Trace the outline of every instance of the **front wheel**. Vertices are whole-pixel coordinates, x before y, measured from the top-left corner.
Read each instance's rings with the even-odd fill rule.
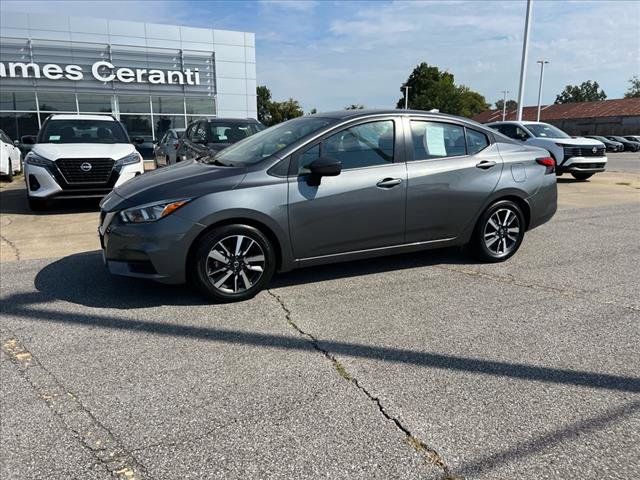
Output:
[[[507,260],[518,250],[524,238],[525,226],[524,216],[519,206],[510,200],[502,200],[491,205],[481,216],[474,231],[471,243],[474,252],[479,260],[486,262],[499,262]]]
[[[593,176],[593,173],[585,173],[576,172],[572,173],[572,175],[576,180],[580,181],[584,181],[588,179]]]
[[[192,266],[193,280],[198,288],[216,302],[230,302],[250,299],[267,286],[276,269],[276,257],[273,245],[263,233],[254,227],[243,225],[228,225],[217,228],[203,237],[196,246]]]

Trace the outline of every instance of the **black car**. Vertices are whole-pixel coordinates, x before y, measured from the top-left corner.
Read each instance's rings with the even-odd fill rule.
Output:
[[[631,141],[621,136],[606,136],[606,138],[610,140],[619,142],[623,144],[625,151],[630,151],[635,152],[640,151],[640,142],[635,141]]]
[[[589,138],[597,140],[601,142],[605,145],[607,152],[621,152],[624,150],[624,146],[621,142],[611,140],[603,136],[593,135],[595,136],[585,136],[585,138]]]
[[[264,125],[254,119],[235,119],[214,118],[196,120],[188,125],[185,133],[182,138],[176,154],[178,160],[181,161],[193,159],[206,155],[215,154],[223,149],[260,131],[266,129]]]
[[[640,135],[627,135],[623,137],[629,141],[636,142],[640,142]]]

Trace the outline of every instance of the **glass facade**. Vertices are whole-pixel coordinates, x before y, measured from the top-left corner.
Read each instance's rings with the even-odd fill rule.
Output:
[[[14,139],[35,134],[48,116],[55,113],[111,114],[125,125],[130,135],[158,139],[170,128],[184,128],[192,119],[210,116],[240,118],[256,118],[254,35],[249,33],[87,18],[45,16],[3,11],[0,17],[0,127]]]

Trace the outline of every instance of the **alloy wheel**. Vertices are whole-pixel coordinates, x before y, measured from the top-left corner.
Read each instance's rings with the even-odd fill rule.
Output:
[[[250,237],[243,235],[233,235],[224,238],[216,243],[207,256],[206,268],[207,276],[214,288],[228,294],[235,294],[245,292],[258,283],[264,272],[266,263],[265,253],[259,243]]]
[[[496,256],[504,256],[509,254],[517,245],[521,228],[518,216],[515,212],[508,208],[500,208],[493,213],[486,222],[483,233],[484,242],[487,249]]]

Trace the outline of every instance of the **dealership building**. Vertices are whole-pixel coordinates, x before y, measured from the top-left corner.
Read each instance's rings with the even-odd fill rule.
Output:
[[[194,118],[211,117],[256,118],[256,84],[255,37],[252,33],[103,19],[29,14],[2,10],[0,17],[0,128],[13,139],[37,133],[44,120],[53,113],[110,113],[123,123],[131,136],[159,138],[168,128],[182,128]]]

